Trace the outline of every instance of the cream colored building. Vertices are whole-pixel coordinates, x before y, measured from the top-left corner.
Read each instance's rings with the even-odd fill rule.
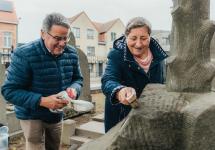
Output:
[[[92,22],[85,12],[82,12],[70,18],[69,19],[71,24],[71,28],[74,34],[76,41],[76,47],[81,49],[86,54],[88,58],[89,66],[91,77],[98,77],[102,75],[106,66],[107,56],[108,53],[112,47],[113,43],[114,40],[122,35],[124,31],[125,27],[121,20],[120,19],[116,19],[109,21],[105,23]]]
[[[170,31],[160,30],[152,30],[151,36],[156,39],[161,46],[164,50],[164,51],[169,52],[170,48]]]

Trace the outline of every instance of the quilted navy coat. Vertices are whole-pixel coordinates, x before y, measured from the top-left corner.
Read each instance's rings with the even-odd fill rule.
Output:
[[[11,59],[12,61],[10,65],[7,70],[7,76],[5,81],[1,89],[2,94],[6,100],[15,105],[15,110],[17,118],[25,120],[32,119],[38,119],[48,123],[56,123],[62,120],[63,113],[54,113],[50,112],[47,108],[39,106],[40,102],[42,96],[48,96],[59,92],[69,87],[75,88],[79,96],[82,85],[83,79],[80,69],[79,65],[77,52],[74,48],[70,46],[66,46],[63,53],[59,57],[54,57],[46,48],[42,39],[39,39],[28,44],[22,46],[16,49],[12,55]]]
[[[108,61],[106,69],[104,74],[102,78],[102,90],[106,97],[105,106],[105,130],[106,132],[120,121],[126,116],[127,116],[132,107],[121,104],[115,97],[116,92],[125,86],[134,88],[138,98],[145,86],[149,83],[163,83],[164,81],[163,73],[164,61],[163,61],[167,56],[167,55],[158,43],[151,37],[150,43],[150,47],[153,57],[152,63],[151,63],[149,71],[146,73],[138,64],[134,59],[127,46],[126,41],[124,35],[114,42],[113,48],[110,52],[108,56]]]

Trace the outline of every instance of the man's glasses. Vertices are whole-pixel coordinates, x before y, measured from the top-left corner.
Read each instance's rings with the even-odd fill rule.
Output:
[[[46,32],[46,33],[56,40],[58,42],[63,41],[61,40],[68,42],[69,42],[70,38],[70,36],[61,37],[59,36],[54,36],[52,35],[48,32]]]

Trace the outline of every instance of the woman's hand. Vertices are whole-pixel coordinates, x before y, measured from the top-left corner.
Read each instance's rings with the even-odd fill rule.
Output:
[[[116,93],[116,97],[120,102],[121,103],[125,105],[129,105],[131,101],[130,100],[130,99],[135,97],[136,100],[136,92],[134,88],[130,87],[126,87],[124,88],[123,88],[119,91]]]

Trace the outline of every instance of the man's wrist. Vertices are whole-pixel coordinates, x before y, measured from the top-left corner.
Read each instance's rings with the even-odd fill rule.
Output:
[[[44,101],[45,97],[41,97],[40,99],[39,106],[44,106]]]

